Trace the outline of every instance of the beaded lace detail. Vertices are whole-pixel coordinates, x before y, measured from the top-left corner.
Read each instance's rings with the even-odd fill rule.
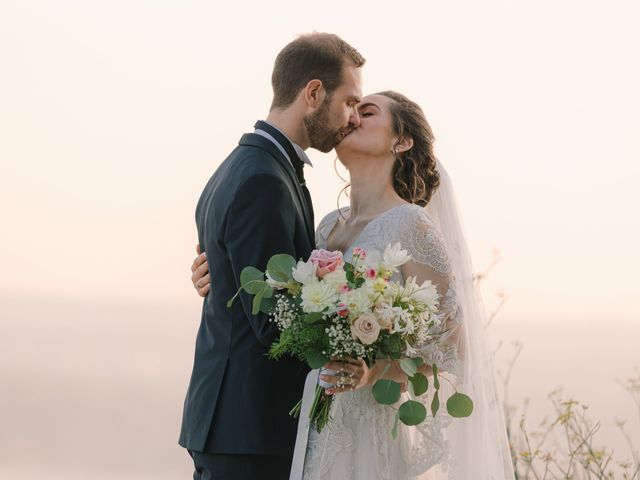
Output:
[[[397,439],[392,438],[391,433],[395,420],[395,410],[376,402],[368,387],[356,391],[336,394],[331,411],[332,423],[319,434],[310,430],[303,480],[325,480],[340,479],[363,480],[409,480],[438,464],[446,470],[448,461],[448,447],[442,432],[451,419],[442,408],[434,419],[430,414],[424,423],[416,427],[399,426]],[[346,262],[352,259],[351,251],[357,246],[367,250],[383,251],[386,246],[398,242],[412,257],[412,262],[431,271],[432,280],[441,294],[440,309],[443,319],[443,327],[450,331],[439,343],[423,348],[420,352],[428,363],[436,363],[440,369],[455,373],[458,368],[458,355],[455,345],[447,342],[447,338],[462,321],[462,313],[457,304],[453,277],[446,246],[442,236],[425,210],[417,205],[404,204],[390,209],[367,224],[344,255]],[[320,223],[316,233],[317,248],[327,248],[327,238],[340,217],[340,211],[336,210],[326,216]],[[400,272],[391,279],[395,281],[404,281]],[[342,209],[342,215],[348,216],[348,209]],[[432,397],[428,394],[423,402],[429,402]]]

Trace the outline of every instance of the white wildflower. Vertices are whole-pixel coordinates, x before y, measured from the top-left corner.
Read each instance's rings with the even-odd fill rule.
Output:
[[[398,242],[393,245],[388,245],[385,250],[383,254],[383,258],[382,263],[387,267],[394,269],[408,262],[411,258],[407,251],[401,248],[401,244]]]

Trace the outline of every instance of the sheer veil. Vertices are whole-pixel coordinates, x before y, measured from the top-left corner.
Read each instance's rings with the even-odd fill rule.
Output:
[[[491,346],[487,336],[484,308],[479,294],[474,286],[472,261],[468,249],[453,187],[446,171],[438,160],[437,169],[440,175],[440,186],[425,209],[440,230],[446,243],[452,268],[454,273],[459,306],[463,315],[462,322],[463,328],[461,368],[455,382],[458,390],[469,395],[474,400],[474,411],[470,417],[462,419],[453,419],[442,432],[449,450],[449,459],[420,477],[421,480],[468,479],[514,479],[514,474],[506,431],[503,410],[495,385]]]

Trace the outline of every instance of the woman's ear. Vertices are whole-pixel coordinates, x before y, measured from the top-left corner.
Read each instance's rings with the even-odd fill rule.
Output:
[[[308,82],[303,91],[303,95],[308,107],[314,110],[321,106],[325,99],[326,95],[326,91],[323,84],[321,80],[313,79]]]
[[[399,138],[395,143],[393,149],[396,153],[401,153],[407,151],[413,147],[413,139],[410,137],[402,137],[404,138]]]

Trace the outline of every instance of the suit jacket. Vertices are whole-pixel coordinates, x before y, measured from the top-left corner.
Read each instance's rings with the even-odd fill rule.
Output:
[[[275,362],[266,357],[270,344],[277,338],[278,330],[265,314],[252,315],[252,296],[243,292],[230,309],[225,305],[239,287],[239,277],[243,267],[252,266],[264,271],[269,258],[276,253],[290,254],[295,258],[307,258],[314,247],[314,238],[311,205],[306,201],[292,165],[271,141],[257,134],[245,134],[234,151],[227,157],[209,180],[197,204],[196,219],[200,245],[207,254],[213,286],[204,301],[200,326],[197,336],[193,370],[184,405],[180,445],[192,451],[222,454],[252,454],[293,455],[297,422],[287,414],[301,397],[308,366],[288,356]],[[285,151],[293,151],[291,144]]]

